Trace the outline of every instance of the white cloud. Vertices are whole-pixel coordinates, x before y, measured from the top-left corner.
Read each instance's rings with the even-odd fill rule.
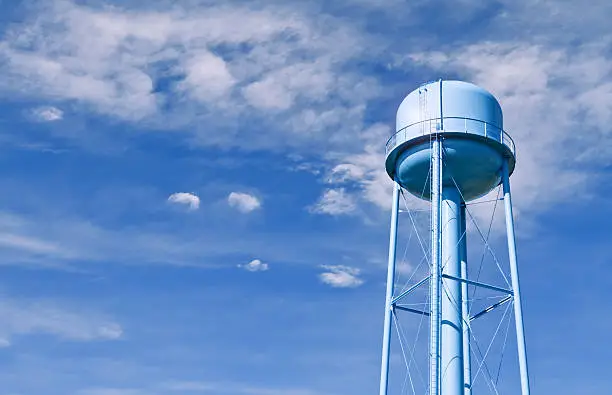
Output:
[[[292,108],[292,113],[274,121],[279,125],[306,109],[322,112],[362,105],[362,97],[374,95],[373,82],[341,67],[362,51],[364,39],[347,25],[321,15],[314,17],[291,6],[272,5],[268,7],[228,4],[197,9],[177,5],[167,9],[129,9],[129,4],[122,7],[91,7],[70,1],[55,0],[39,8],[31,7],[32,14],[23,23],[11,25],[0,44],[0,56],[5,60],[0,66],[3,76],[0,89],[24,95],[74,101],[87,109],[132,121],[144,120],[165,130],[181,127],[196,134],[199,144],[217,144],[221,138],[251,148],[254,140],[269,147],[302,143],[293,139],[268,138],[294,131],[285,125],[281,128],[266,128],[234,140],[231,133],[210,132],[226,120],[219,111],[251,115],[253,109],[262,113]],[[360,122],[360,119],[335,119],[336,129]],[[316,139],[329,139],[329,134],[317,133]]]
[[[264,80],[255,82],[249,85],[244,89],[243,93],[248,102],[254,107],[261,109],[271,109],[284,110],[290,108],[294,98],[291,92],[283,87],[277,84],[271,79]]]
[[[236,82],[228,69],[227,63],[221,58],[209,52],[204,52],[185,61],[185,78],[181,85],[185,89],[189,90],[195,99],[205,102],[209,102],[222,99],[227,96]]]
[[[351,163],[343,163],[337,165],[330,171],[328,182],[331,183],[343,183],[350,180],[358,180],[363,179],[366,173],[365,169]]]
[[[357,287],[363,284],[365,282],[358,277],[360,273],[360,269],[341,265],[323,265],[320,267],[328,271],[319,274],[319,277],[322,282],[333,287],[342,288],[348,288]]]
[[[15,300],[8,298],[3,298],[0,302],[0,314],[2,318],[0,325],[0,340],[4,346],[10,345],[12,337],[34,334],[50,334],[64,339],[76,341],[115,340],[121,338],[123,331],[119,324],[87,311],[68,310],[46,301]]]
[[[336,190],[343,192],[333,194],[327,198],[337,197],[341,202],[342,197],[347,198],[348,209],[356,210],[358,200],[369,202],[383,209],[389,209],[391,205],[392,183],[384,168],[385,155],[381,148],[392,132],[387,125],[375,124],[360,132],[357,136],[362,145],[357,151],[340,154],[328,160],[334,164],[327,177],[327,182],[334,185],[339,185],[350,183],[359,187],[359,192],[350,195],[342,188]]]
[[[327,189],[323,194],[315,205],[309,208],[310,211],[314,213],[334,215],[352,214],[357,208],[357,204],[352,196],[346,192],[344,188],[339,188],[337,189]]]
[[[249,213],[260,208],[261,208],[261,201],[256,197],[252,195],[245,193],[235,192],[231,192],[228,196],[227,200],[229,205],[234,208],[241,212],[245,213]]]
[[[269,266],[267,263],[263,263],[260,259],[255,259],[245,265],[237,265],[242,268],[243,268],[248,271],[253,272],[265,271],[269,270]]]
[[[200,205],[200,201],[199,197],[191,193],[181,192],[177,192],[179,193],[174,193],[168,197],[168,201],[175,204],[185,205],[188,206],[189,210],[197,210]]]
[[[207,7],[205,11],[176,7],[171,10],[96,8],[58,0],[21,23],[11,26],[0,43],[0,55],[6,60],[0,67],[5,76],[0,83],[1,90],[76,101],[96,111],[129,120],[140,119],[162,122],[165,130],[175,123],[189,123],[210,112],[218,120],[228,120],[213,110],[236,111],[242,115],[265,114],[274,126],[259,129],[256,133],[218,133],[212,118],[186,129],[194,131],[197,143],[214,144],[231,141],[243,148],[325,147],[325,152],[334,152],[332,178],[333,183],[355,182],[361,189],[360,196],[347,194],[356,205],[361,199],[388,209],[390,183],[382,167],[383,125],[364,128],[364,113],[370,100],[383,94],[378,81],[346,66],[362,55],[372,38],[329,16],[315,17],[294,7],[251,8],[242,6]],[[611,155],[612,145],[597,142],[607,136],[602,127],[610,119],[612,88],[607,72],[611,64],[606,52],[607,38],[565,50],[522,42],[478,43],[444,52],[413,52],[402,58],[414,65],[447,70],[493,91],[503,103],[507,128],[518,143],[519,163],[513,182],[517,211],[541,209],[547,205],[532,203],[560,199],[569,188],[579,190],[588,178],[573,165],[605,163]],[[192,100],[181,102],[180,113],[167,114],[165,104],[183,100],[186,95]],[[582,116],[593,133],[574,133]],[[513,23],[522,12],[498,17],[500,24]],[[568,154],[573,142],[581,147],[579,156]],[[159,81],[167,88],[153,91]],[[526,7],[524,3],[515,6],[507,2],[506,7]],[[567,18],[570,7],[561,7]],[[549,5],[537,3],[548,12]],[[537,123],[539,133],[531,132]]]
[[[57,121],[63,119],[64,114],[62,110],[58,108],[50,106],[45,107],[40,107],[33,110],[32,113],[35,118],[40,121],[44,121],[49,122]]]
[[[245,97],[250,104],[255,107],[265,109],[273,109],[282,110],[290,108],[294,103],[297,96],[305,97],[311,100],[317,101],[321,101],[326,99],[327,94],[333,83],[334,78],[332,74],[330,66],[322,62],[313,62],[311,63],[297,63],[269,73],[264,78],[249,85],[245,88],[244,93]]]

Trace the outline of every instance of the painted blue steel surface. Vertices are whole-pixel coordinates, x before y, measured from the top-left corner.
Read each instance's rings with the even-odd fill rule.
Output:
[[[497,128],[497,130],[503,129],[503,117],[501,108],[494,96],[485,90],[473,84],[461,81],[443,80],[442,111],[445,118],[460,117],[483,121]],[[428,119],[440,119],[440,103],[439,80],[420,87],[407,95],[398,108],[396,119],[396,131]],[[445,130],[463,130],[465,123],[457,121],[455,122],[444,119]],[[413,137],[417,136],[415,127]]]
[[[390,234],[388,258],[388,266],[386,296],[384,324],[383,341],[382,353],[381,374],[379,395],[387,395],[389,366],[389,353],[391,341],[392,317],[392,303],[395,280],[396,251],[397,237],[398,214],[399,208],[399,197],[400,185],[394,182],[392,211],[391,216]]]
[[[487,193],[501,182],[500,171],[504,158],[497,150],[488,144],[476,140],[459,138],[455,139],[445,138],[443,145],[444,168],[442,186],[454,186],[455,182],[460,186],[462,195],[468,202]],[[397,160],[396,179],[409,192],[424,199],[430,200],[430,190],[428,173],[430,166],[431,151],[429,142],[425,142],[408,147]]]
[[[519,368],[521,379],[521,395],[530,395],[530,389],[528,367],[526,353],[526,343],[525,339],[519,278],[516,247],[514,223],[510,188],[508,167],[505,163],[502,170],[505,213],[507,238],[509,254],[510,267],[514,301],[515,322],[518,350]]]
[[[441,310],[441,395],[464,395],[463,337],[461,283],[451,279],[442,279]],[[442,274],[454,277],[461,277],[461,255],[460,251],[461,237],[461,196],[455,187],[443,187],[442,194]]]

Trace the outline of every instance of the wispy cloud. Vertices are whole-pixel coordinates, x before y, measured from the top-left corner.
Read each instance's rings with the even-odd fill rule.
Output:
[[[228,196],[227,201],[230,206],[236,209],[241,212],[245,213],[249,213],[258,209],[261,208],[261,203],[260,199],[253,195],[247,193],[235,192],[231,192]]]
[[[18,250],[27,251],[36,254],[41,254],[58,255],[67,257],[71,254],[60,245],[34,237],[10,233],[0,233],[0,246],[7,248]]]
[[[357,268],[341,265],[324,265],[320,266],[327,271],[319,274],[319,277],[322,282],[336,288],[353,288],[361,285],[365,282],[359,276],[361,271]]]
[[[87,219],[64,216],[52,220],[47,217],[21,216],[5,212],[0,214],[0,256],[5,264],[27,264],[46,267],[71,268],[71,264],[78,260],[92,263],[101,261],[130,262],[134,264],[151,262],[186,265],[201,262],[204,255],[201,242],[193,239],[185,239],[181,234],[148,231],[141,227],[137,230],[119,230],[103,227]]]
[[[80,395],[144,395],[176,393],[205,393],[232,394],[255,395],[326,395],[325,393],[305,388],[269,387],[251,385],[232,382],[215,382],[193,381],[169,381],[160,383],[150,382],[141,388],[135,387],[130,388],[124,387],[96,387],[83,389],[77,393]]]
[[[339,188],[337,189],[329,189],[325,190],[317,203],[309,208],[311,212],[315,213],[333,215],[341,215],[352,214],[357,208],[357,204],[352,196],[346,192],[344,188]]]
[[[296,63],[274,71],[267,73],[264,78],[245,87],[244,93],[248,103],[255,107],[263,109],[281,110],[285,110],[293,106],[294,102],[299,96],[314,100],[318,97],[325,97],[334,84],[334,76],[330,71],[330,67],[323,61],[316,61],[305,63]]]
[[[139,389],[129,388],[118,388],[100,387],[98,388],[90,388],[82,390],[77,393],[80,395],[152,395],[154,392],[147,391]]]
[[[200,205],[200,198],[192,193],[180,192],[171,194],[168,198],[168,201],[175,204],[187,206],[190,210],[197,210]]]
[[[61,109],[51,106],[45,107],[39,107],[32,110],[32,114],[34,118],[39,121],[43,121],[48,122],[58,121],[63,119],[64,113]]]
[[[280,387],[268,387],[252,385],[233,382],[211,382],[189,381],[174,381],[158,385],[158,387],[163,390],[182,392],[209,392],[225,394],[263,395],[325,395],[324,393],[306,388]]]
[[[19,300],[3,297],[0,303],[0,314],[3,318],[0,324],[0,340],[5,346],[9,346],[13,337],[35,334],[48,334],[73,341],[115,340],[121,338],[123,331],[121,325],[113,321],[86,310],[82,311],[64,308],[48,301],[26,300]]]
[[[223,267],[224,256],[231,260],[235,254],[248,255],[265,249],[268,259],[290,262],[304,262],[304,257],[295,246],[303,243],[316,244],[327,241],[326,237],[314,235],[299,235],[300,244],[296,244],[296,237],[286,234],[271,240],[265,234],[255,234],[239,229],[228,228],[225,222],[209,222],[210,226],[202,226],[199,220],[191,222],[189,218],[181,218],[179,222],[168,221],[160,228],[159,223],[139,222],[137,226],[114,227],[88,218],[78,217],[65,213],[61,215],[19,215],[0,212],[0,260],[3,265],[24,265],[74,271],[88,270],[99,263],[139,265],[154,264],[203,267]],[[228,221],[224,215],[219,221]]]
[[[194,381],[174,381],[162,384],[161,387],[169,391],[184,392],[195,392],[216,391],[217,387],[214,383]]]
[[[312,140],[329,141],[328,126],[348,131],[361,122],[364,110],[363,99],[378,94],[377,82],[343,66],[363,52],[361,33],[327,15],[296,12],[296,6],[271,5],[267,7],[231,4],[207,7],[201,10],[179,5],[164,10],[112,7],[104,8],[90,7],[70,1],[55,0],[42,7],[32,7],[33,14],[22,23],[9,28],[0,44],[0,55],[6,60],[0,67],[4,75],[0,89],[31,97],[73,101],[83,110],[90,110],[129,121],[146,121],[148,125],[164,129],[184,127],[197,135],[195,141],[204,144],[218,144],[220,139],[251,149],[258,146],[275,147],[311,144]],[[248,120],[254,116],[270,120],[270,126],[236,139],[234,131],[210,134],[210,127],[222,127],[228,117]],[[293,138],[284,138],[289,131]],[[236,118],[237,112],[245,116]]]

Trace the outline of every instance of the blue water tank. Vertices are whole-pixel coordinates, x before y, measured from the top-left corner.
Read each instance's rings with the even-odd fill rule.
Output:
[[[423,85],[406,96],[398,108],[396,122],[396,132],[388,141],[386,147],[386,172],[408,191],[418,197],[430,200],[430,183],[431,143],[435,137],[442,140],[443,170],[442,168],[443,186],[454,186],[458,188],[466,202],[487,194],[501,182],[500,173],[503,161],[508,161],[510,173],[514,170],[516,158],[514,142],[503,129],[503,117],[501,108],[494,96],[482,88],[467,82],[441,80]]]

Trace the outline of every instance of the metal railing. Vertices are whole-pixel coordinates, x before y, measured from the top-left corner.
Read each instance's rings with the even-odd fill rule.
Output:
[[[509,148],[513,155],[516,155],[515,143],[508,133],[502,129],[494,125],[481,120],[471,118],[459,117],[444,117],[444,131],[441,130],[440,122],[440,118],[434,118],[417,122],[406,126],[398,131],[388,139],[385,148],[385,153],[389,154],[397,145],[416,137],[423,136],[428,134],[448,132],[457,133],[464,133],[478,135],[495,140]]]

